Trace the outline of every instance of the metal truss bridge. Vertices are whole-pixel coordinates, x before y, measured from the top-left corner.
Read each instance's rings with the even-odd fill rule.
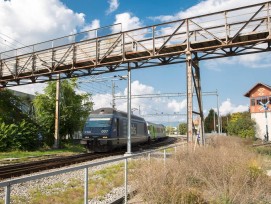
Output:
[[[64,37],[21,48],[0,53],[0,88],[25,84],[55,80],[60,73],[60,79],[92,75],[96,75],[118,71],[137,69],[179,63],[186,63],[187,77],[187,107],[188,137],[192,135],[192,120],[194,112],[192,108],[193,99],[193,91],[195,90],[198,102],[199,109],[198,113],[203,120],[200,79],[199,62],[203,60],[235,56],[256,53],[271,51],[271,33],[270,12],[271,0],[267,2],[218,12],[145,27],[127,31],[121,31],[121,25],[119,24]]]

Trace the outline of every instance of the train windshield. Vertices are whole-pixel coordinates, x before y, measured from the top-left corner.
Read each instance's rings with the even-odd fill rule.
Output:
[[[110,118],[90,118],[86,123],[85,127],[87,128],[98,127],[102,128],[106,128],[111,126],[111,123],[112,119]]]

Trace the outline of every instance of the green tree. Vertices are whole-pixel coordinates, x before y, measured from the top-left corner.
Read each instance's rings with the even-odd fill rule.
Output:
[[[39,128],[37,124],[26,114],[20,109],[24,104],[24,100],[14,95],[8,90],[2,90],[0,93],[0,143],[1,143],[0,147],[0,151],[17,150],[35,150],[38,146],[38,136]]]
[[[89,94],[77,94],[75,90],[77,88],[76,79],[66,80],[61,81],[60,96],[60,140],[66,136],[72,138],[73,133],[82,129],[84,123],[89,113],[92,109],[93,103],[89,100],[90,96]],[[34,106],[36,110],[36,115],[38,123],[43,126],[43,136],[45,141],[48,145],[52,145],[54,141],[54,135],[55,113],[56,85],[56,82],[49,82],[47,87],[44,90],[44,94],[39,94],[35,97],[34,102]]]
[[[244,138],[254,138],[255,136],[256,128],[255,126],[256,124],[254,120],[252,120],[249,112],[238,112],[240,113],[235,113],[231,115],[231,118],[228,125],[227,130],[229,135],[238,136]]]
[[[20,109],[21,106],[23,102],[20,98],[16,96],[10,91],[6,89],[1,91],[0,92],[0,116],[1,120],[7,124],[18,123],[23,119],[26,119],[27,117]]]
[[[211,133],[214,129],[214,114],[216,119],[218,119],[217,118],[218,116],[217,115],[214,111],[213,109],[210,109],[208,116],[205,119],[204,124],[205,132],[207,133]],[[216,124],[217,124],[217,120],[216,120]],[[217,128],[216,126],[216,130],[217,132]]]
[[[179,134],[184,135],[188,134],[187,133],[187,123],[180,123],[179,126]]]

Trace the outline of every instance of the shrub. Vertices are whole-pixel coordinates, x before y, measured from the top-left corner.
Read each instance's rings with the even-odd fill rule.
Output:
[[[166,167],[159,161],[155,161],[143,163],[141,167],[135,173],[138,179],[135,180],[135,184],[139,190],[144,200],[149,203],[239,203],[268,203],[271,199],[271,179],[266,175],[262,169],[262,160],[254,153],[245,148],[236,138],[217,138],[212,145],[205,148],[199,148],[195,151],[181,151],[173,158],[167,160]]]
[[[35,150],[38,146],[38,128],[32,123],[30,123],[24,120],[23,120],[17,124],[7,124],[3,122],[0,121],[0,151],[19,150]]]

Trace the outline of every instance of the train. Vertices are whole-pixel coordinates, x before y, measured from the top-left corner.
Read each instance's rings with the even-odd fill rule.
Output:
[[[126,112],[116,110],[112,108],[100,108],[96,110],[91,112],[85,123],[82,134],[82,139],[80,143],[85,145],[88,152],[108,152],[123,147],[127,145],[127,128],[128,120]],[[146,122],[144,118],[131,114],[131,144],[149,143],[153,140],[156,140],[166,136],[165,131],[165,127],[162,125],[158,125],[150,122]]]
[[[151,140],[159,140],[166,137],[166,129],[164,125],[162,124],[156,124],[151,122],[147,122],[148,134]]]

